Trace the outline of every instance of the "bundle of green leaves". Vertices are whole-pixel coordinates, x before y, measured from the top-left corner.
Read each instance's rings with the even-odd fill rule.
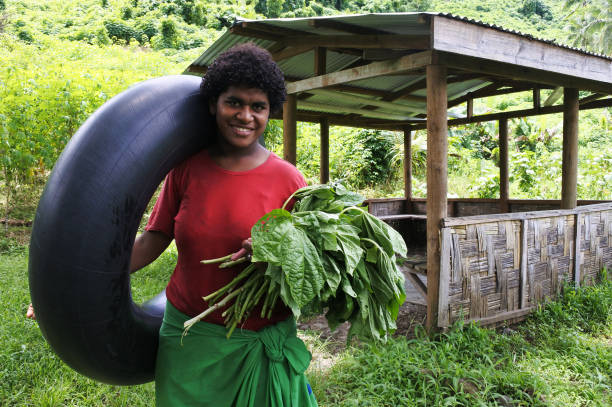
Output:
[[[364,200],[363,196],[347,190],[340,182],[306,187],[299,190],[280,208],[267,213],[252,227],[253,252],[250,265],[231,282],[220,290],[204,298],[210,306],[205,312],[185,323],[186,330],[209,313],[234,301],[224,312],[229,337],[237,325],[245,319],[257,305],[262,317],[269,316],[279,297],[290,309],[296,318],[325,312],[329,327],[333,330],[341,323],[350,321],[349,341],[353,335],[366,339],[386,340],[388,333],[395,329],[400,306],[405,300],[404,277],[397,264],[398,257],[407,255],[405,242],[398,232],[360,206]],[[295,203],[291,212],[284,208],[293,199]],[[263,263],[267,266],[256,266]]]

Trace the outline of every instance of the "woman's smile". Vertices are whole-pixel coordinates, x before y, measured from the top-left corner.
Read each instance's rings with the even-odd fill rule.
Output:
[[[268,95],[260,89],[236,86],[230,86],[227,90],[221,93],[216,101],[210,104],[210,112],[216,116],[216,121],[219,134],[219,143],[227,148],[238,149],[243,149],[251,147],[256,143],[265,130],[270,112]]]

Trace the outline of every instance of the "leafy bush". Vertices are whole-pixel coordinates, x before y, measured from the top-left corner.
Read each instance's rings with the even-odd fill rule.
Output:
[[[34,42],[34,38],[31,32],[25,29],[23,29],[18,31],[17,35],[19,39],[27,43],[31,43]]]
[[[531,17],[532,15],[536,15],[545,20],[549,21],[553,19],[552,13],[550,7],[545,4],[540,0],[524,0],[521,8],[517,9],[519,13],[527,17]]]
[[[132,18],[134,13],[132,8],[128,6],[121,8],[121,18],[124,20],[128,20]]]
[[[389,181],[394,173],[393,165],[395,153],[395,146],[389,134],[376,130],[361,130],[357,134],[353,142],[349,147],[347,153],[348,164],[352,167],[353,183],[360,188],[378,183],[384,183]]]
[[[138,32],[137,30],[121,21],[115,20],[108,20],[103,23],[108,33],[109,38],[114,42],[117,42],[118,40],[122,40],[128,43],[133,39],[139,41],[142,37],[142,32]]]

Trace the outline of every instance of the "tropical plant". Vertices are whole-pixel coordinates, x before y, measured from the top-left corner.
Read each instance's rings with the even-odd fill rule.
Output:
[[[573,45],[586,48],[593,51],[609,55],[612,54],[612,0],[565,0],[564,9],[569,12],[565,18],[567,22],[566,28],[569,33],[569,39]]]

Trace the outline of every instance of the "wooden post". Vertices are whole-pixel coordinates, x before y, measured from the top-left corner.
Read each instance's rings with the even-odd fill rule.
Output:
[[[329,119],[322,117],[320,120],[320,183],[324,184],[329,182]],[[314,70],[315,76],[324,75],[326,72],[326,47],[316,47],[314,54]]]
[[[326,53],[327,49],[324,47],[315,47],[314,57],[315,59],[314,66],[314,70],[315,76],[324,75],[326,72]]]
[[[579,113],[578,90],[574,88],[564,88],[563,130],[562,179],[561,209],[574,209],[577,205],[577,172],[578,150],[578,123]]]
[[[404,209],[405,213],[411,213],[412,209],[412,161],[411,144],[412,134],[410,125],[404,128],[404,161],[403,159],[404,167],[404,196],[406,200],[405,207]]]
[[[329,120],[326,118],[321,118],[320,121],[320,183],[324,184],[329,182]]]
[[[538,87],[534,87],[533,92],[533,106],[536,111],[539,111],[541,107],[541,97],[540,88]]]
[[[500,180],[500,197],[499,208],[501,213],[509,213],[509,206],[508,202],[509,198],[509,175],[508,152],[508,122],[507,118],[499,119],[499,148],[500,154],[499,158]]]
[[[296,118],[297,114],[297,98],[296,94],[287,95],[287,100],[284,104],[283,109],[283,158],[287,161],[296,166],[297,158],[297,122]]]
[[[467,118],[472,118],[473,116],[473,99],[471,98],[467,100],[467,113],[466,111]]]
[[[426,327],[429,332],[437,329],[438,316],[441,254],[440,247],[440,230],[441,220],[447,216],[447,145],[448,141],[447,130],[447,96],[446,65],[428,65],[426,69],[427,81],[427,201],[426,205],[427,219],[427,314]]]

